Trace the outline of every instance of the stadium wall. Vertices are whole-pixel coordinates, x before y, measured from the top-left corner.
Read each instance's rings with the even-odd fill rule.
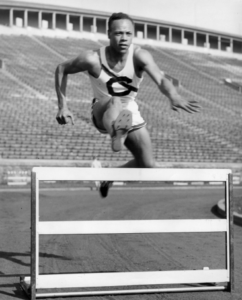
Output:
[[[77,33],[88,32],[101,34],[106,36],[107,28],[107,21],[111,13],[115,11],[123,11],[129,14],[133,17],[135,25],[135,37],[142,41],[142,39],[150,43],[157,42],[162,43],[162,46],[171,46],[188,48],[192,51],[202,50],[211,52],[233,54],[241,56],[242,52],[242,23],[239,17],[242,5],[242,1],[231,0],[229,6],[227,0],[182,0],[153,0],[149,1],[149,8],[147,11],[147,0],[127,0],[121,1],[111,0],[95,1],[71,0],[63,4],[60,0],[41,1],[37,0],[33,1],[0,0],[0,26],[30,28],[60,30]]]
[[[241,17],[242,11],[242,1],[238,0],[154,0],[121,0],[104,0],[100,1],[94,0],[68,0],[68,2],[64,2],[59,0],[27,0],[23,1],[11,0],[6,1],[0,1],[0,5],[7,2],[15,4],[24,3],[33,6],[43,7],[51,5],[59,7],[65,7],[89,10],[98,11],[110,14],[114,12],[122,11],[133,16],[151,19],[155,19],[169,23],[189,26],[205,30],[210,30],[235,35],[242,37],[242,21]]]
[[[223,24],[231,24],[231,28],[239,27],[240,21],[236,21],[232,10],[226,14],[222,13],[223,9],[219,8],[219,13],[215,13],[217,9],[216,0],[212,0],[212,4],[209,13],[205,14],[206,9],[206,5],[201,5],[200,0],[193,2],[200,3],[200,6],[194,6],[189,9],[188,0],[183,0],[178,3],[186,3],[188,7],[178,5],[174,11],[179,11],[182,16],[193,16],[193,25],[186,25],[184,20],[183,24],[175,22],[183,20],[175,17],[177,13],[173,12],[173,21],[165,21],[171,18],[166,11],[171,7],[170,0],[168,6],[166,0],[159,0],[159,6],[157,1],[153,0],[151,2],[150,8],[144,16],[135,16],[136,11],[133,6],[138,7],[138,2],[135,0],[130,1],[126,0],[122,1],[122,8],[120,2],[113,0],[95,1],[91,0],[87,3],[83,1],[76,1],[72,0],[68,1],[68,7],[64,6],[61,2],[56,0],[44,1],[41,4],[37,1],[30,1],[0,0],[0,24],[2,33],[8,27],[15,27],[15,31],[8,31],[8,34],[16,32],[16,28],[28,29],[27,35],[32,29],[42,30],[33,34],[43,33],[43,29],[47,29],[46,34],[52,33],[56,34],[60,34],[60,30],[69,35],[73,35],[91,33],[103,35],[102,39],[107,38],[106,34],[108,29],[107,22],[111,12],[122,10],[130,14],[134,20],[135,38],[137,38],[137,43],[155,43],[163,47],[172,47],[186,49],[193,51],[205,52],[217,55],[223,55],[241,58],[242,50],[242,35],[233,34],[200,27],[196,27],[200,22],[196,21],[196,11],[197,7],[202,11],[198,14],[204,15],[204,20],[203,25],[209,23],[205,18],[212,19],[212,14],[221,16],[225,16]],[[139,14],[143,14],[142,10],[145,8],[145,0],[139,0]],[[160,15],[155,14],[155,10],[158,6],[161,9],[156,9]],[[216,20],[216,16],[213,24],[220,24]],[[166,4],[162,9],[162,3]],[[154,18],[159,16],[159,20]],[[235,8],[232,4],[230,7]],[[151,17],[152,10],[154,13]],[[181,12],[186,9],[184,13]]]
[[[15,159],[17,160],[2,159],[0,162],[0,188],[6,186],[22,186],[29,185],[31,180],[31,171],[33,167],[90,167],[91,161],[67,160],[27,160]],[[211,169],[231,169],[233,173],[233,183],[236,185],[242,185],[242,164],[234,163],[204,163],[184,162],[186,163],[178,162],[159,162],[156,167],[165,168],[182,168]],[[120,164],[122,164],[122,162],[115,163],[115,162],[110,163],[106,161],[102,161],[102,167],[116,167]],[[195,183],[195,182],[191,185],[213,184],[213,182],[203,182]],[[177,184],[174,181],[173,184]]]

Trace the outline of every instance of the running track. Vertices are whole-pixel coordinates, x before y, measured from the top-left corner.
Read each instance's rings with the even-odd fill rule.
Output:
[[[184,269],[200,269],[206,266],[213,268],[224,268],[224,235],[220,233],[201,234],[149,234],[82,236],[46,236],[41,238],[40,249],[40,271],[44,273],[120,271],[175,270]],[[42,191],[40,199],[41,203],[40,212],[41,220],[70,220],[167,219],[206,218],[219,218],[214,211],[214,207],[219,200],[223,198],[223,191],[221,187],[211,188],[202,187],[189,189],[185,188],[167,188],[155,190],[135,189],[112,189],[108,198],[102,200],[96,191],[82,190],[76,191],[64,190]],[[26,299],[18,284],[20,275],[30,275],[30,194],[28,190],[15,192],[0,192],[0,299],[6,300],[21,299]],[[180,300],[201,299],[212,299],[216,300],[231,299],[237,300],[242,299],[242,227],[235,226],[235,292],[233,296],[227,292],[209,292],[135,295],[83,297],[81,299],[99,299],[118,300],[139,299],[143,300],[164,299]],[[241,195],[242,189],[234,189],[234,195]],[[70,299],[80,299],[76,296]]]

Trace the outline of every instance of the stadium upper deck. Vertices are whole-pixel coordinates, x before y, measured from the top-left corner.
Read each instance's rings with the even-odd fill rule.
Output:
[[[106,34],[107,30],[107,21],[110,15],[110,6],[117,10],[116,6],[120,7],[120,3],[113,4],[109,1],[102,1],[102,5],[99,3],[95,5],[93,1],[80,1],[70,1],[69,7],[60,1],[26,1],[0,0],[0,25],[8,26],[10,27],[15,26],[27,28],[50,29],[54,30],[58,29],[77,32],[89,32]],[[206,29],[206,23],[211,21],[211,17],[207,19],[207,14],[212,15],[214,9],[211,3],[209,11],[204,8],[206,0],[198,8],[199,14],[196,13],[196,8],[193,12],[202,22],[198,28],[194,25],[189,25],[185,20],[189,18],[183,17],[184,23],[177,23],[175,16],[180,17],[174,9],[172,13],[173,21],[166,21],[166,16],[163,12],[168,9],[167,5],[164,7],[162,0],[157,9],[153,9],[158,5],[157,0],[154,5],[151,0],[150,6],[150,10],[154,12],[155,17],[148,13],[143,7],[139,7],[144,14],[139,17],[134,15],[135,36],[142,39],[148,39],[165,43],[178,44],[206,50],[214,50],[232,53],[237,53],[242,55],[242,37],[239,30],[239,26],[233,25],[237,32],[233,34],[224,31],[220,32],[217,28],[221,29],[215,20],[219,21],[218,15],[222,18],[222,9],[225,9],[221,3],[217,4],[216,15],[213,15],[215,29]],[[237,20],[235,14],[230,23],[228,18],[231,17],[231,12],[226,15],[224,20],[220,24],[225,29]],[[192,12],[189,4],[184,9],[182,4],[183,12],[188,14]],[[135,6],[134,1],[128,5],[123,6],[126,13],[127,7]],[[161,8],[161,13],[158,14],[161,19],[156,19],[157,13]],[[103,11],[96,11],[97,8],[103,7]],[[88,9],[84,9],[80,7],[91,7]],[[232,0],[229,7],[233,6]],[[151,18],[144,15],[151,15]],[[86,3],[90,2],[90,6]]]

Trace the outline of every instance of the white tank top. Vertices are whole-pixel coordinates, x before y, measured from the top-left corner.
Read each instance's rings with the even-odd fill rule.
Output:
[[[107,47],[103,47],[100,49],[100,53],[102,68],[99,78],[96,78],[89,74],[89,76],[92,86],[94,94],[94,98],[98,99],[99,101],[104,100],[109,100],[112,96],[116,96],[120,97],[122,102],[125,106],[132,103],[128,103],[135,100],[140,84],[143,78],[136,77],[133,60],[134,47],[132,43],[129,48],[129,51],[126,63],[124,67],[120,72],[116,72],[109,68],[106,57],[105,51]]]

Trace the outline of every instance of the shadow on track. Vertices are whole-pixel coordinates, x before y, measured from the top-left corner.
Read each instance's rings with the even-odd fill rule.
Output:
[[[211,208],[211,212],[217,217],[221,219],[223,219],[225,218],[221,216],[218,211],[217,206],[218,205],[215,205]]]
[[[30,263],[26,263],[21,260],[21,259],[15,257],[29,257],[30,259],[30,252],[22,253],[14,252],[10,252],[0,251],[0,257],[2,258],[10,261],[21,265],[24,266],[30,266]],[[69,258],[62,256],[52,254],[42,253],[41,252],[39,253],[40,257],[47,258],[55,258],[63,260],[70,260]]]
[[[24,299],[26,300],[26,296],[20,287],[20,285],[15,283],[13,284],[6,284],[0,285],[0,297],[1,299],[5,299],[6,295],[8,297],[19,299]],[[2,288],[11,288],[11,290],[10,292],[2,291]],[[14,289],[15,287],[15,291]]]

